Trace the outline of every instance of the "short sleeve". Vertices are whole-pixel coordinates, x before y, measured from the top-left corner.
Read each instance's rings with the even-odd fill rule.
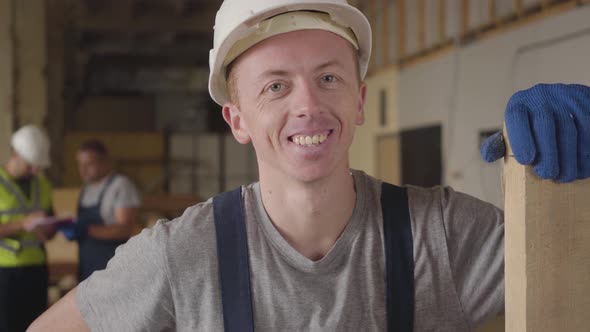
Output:
[[[114,208],[130,208],[139,207],[141,203],[141,199],[138,191],[135,185],[126,177],[122,176],[119,181],[117,189],[115,193]]]
[[[465,194],[455,192],[447,187],[443,192],[442,199],[443,217],[452,276],[462,308],[471,327],[476,327],[504,311],[504,222],[503,211],[490,204]]]
[[[95,272],[78,286],[77,295],[77,302],[84,319],[92,331],[153,331],[174,330],[175,316],[165,249],[167,245],[168,234],[167,227],[160,222],[151,229],[145,229],[138,235],[132,238],[125,244],[117,248],[115,256],[110,260],[105,270]]]

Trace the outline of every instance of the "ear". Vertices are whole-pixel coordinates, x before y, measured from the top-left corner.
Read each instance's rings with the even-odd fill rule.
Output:
[[[226,122],[230,127],[235,138],[239,143],[244,144],[248,144],[251,140],[250,136],[249,136],[245,121],[243,121],[242,117],[242,113],[238,106],[229,102],[224,104],[222,109],[223,117]]]
[[[359,88],[359,96],[358,111],[356,119],[356,124],[360,126],[364,124],[365,120],[364,113],[364,107],[366,99],[366,93],[367,91],[366,84],[363,80]]]

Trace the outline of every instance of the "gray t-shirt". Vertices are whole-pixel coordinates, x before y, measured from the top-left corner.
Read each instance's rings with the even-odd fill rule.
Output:
[[[279,234],[263,208],[258,183],[242,187],[249,251],[255,327],[259,331],[386,331],[384,247],[380,199],[381,182],[358,171],[353,171],[357,191],[356,204],[351,219],[340,237],[326,256],[314,262],[301,255]],[[212,199],[186,210],[182,216],[169,222],[160,222],[151,229],[147,229],[119,248],[105,270],[96,272],[78,287],[77,300],[83,317],[93,331],[223,331],[223,317],[219,286]],[[414,244],[415,274],[415,331],[469,331],[483,321],[503,311],[504,299],[503,254],[503,213],[492,205],[446,188],[423,189],[409,186],[408,193]]]
[[[105,189],[108,182],[108,178],[96,184],[86,185],[81,193],[80,203],[84,207],[95,206],[98,202],[102,191],[105,190],[103,196],[100,211],[104,224],[108,225],[116,223],[114,213],[117,208],[134,208],[139,207],[141,203],[141,199],[137,189],[133,183],[125,176],[120,174],[114,174],[112,180]]]

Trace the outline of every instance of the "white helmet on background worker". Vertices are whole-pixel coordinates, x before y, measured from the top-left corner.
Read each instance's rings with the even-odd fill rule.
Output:
[[[41,129],[34,125],[27,125],[22,127],[13,134],[11,138],[11,145],[15,152],[31,165],[42,167],[50,167],[50,145],[48,135]]]
[[[209,91],[212,99],[221,105],[230,100],[226,84],[226,67],[235,59],[253,45],[265,39],[278,34],[296,30],[311,29],[317,29],[328,30],[341,36],[353,44],[358,51],[360,76],[363,80],[367,71],[371,50],[371,29],[367,18],[356,8],[348,4],[346,0],[225,0],[216,15],[214,31],[214,45],[210,52],[209,62],[210,66]],[[294,12],[308,12],[304,15],[298,15]],[[293,13],[287,16],[280,14]]]

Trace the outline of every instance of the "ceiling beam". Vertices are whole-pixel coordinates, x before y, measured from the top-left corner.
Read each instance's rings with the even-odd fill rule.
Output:
[[[216,12],[216,10],[206,9],[209,7],[205,5],[203,10],[193,12],[190,16],[176,15],[169,13],[163,13],[157,14],[151,13],[145,13],[139,16],[129,15],[112,15],[106,10],[91,16],[87,15],[78,18],[77,23],[77,27],[81,30],[101,32],[118,32],[122,31],[129,32],[168,32],[172,31],[202,33],[212,33]]]

